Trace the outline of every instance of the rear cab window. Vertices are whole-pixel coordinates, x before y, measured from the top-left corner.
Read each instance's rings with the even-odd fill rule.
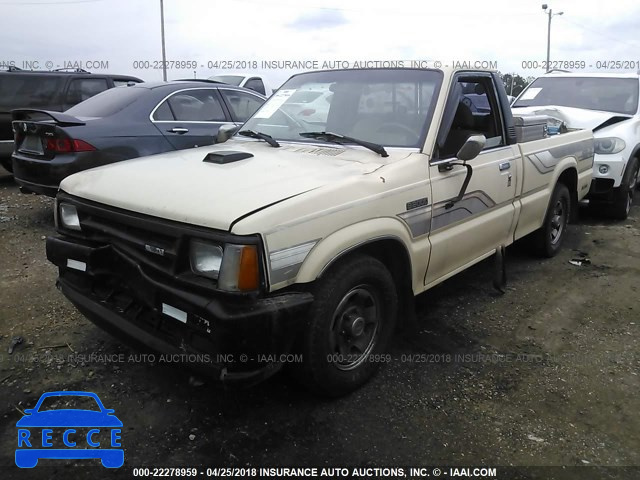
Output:
[[[125,86],[129,85],[133,83],[137,84],[138,83],[143,83],[139,80],[124,78],[112,78],[113,83],[114,87]]]
[[[266,95],[266,92],[265,87],[263,81],[259,78],[255,77],[250,79],[249,79],[244,86],[245,88],[253,90],[263,95]]]

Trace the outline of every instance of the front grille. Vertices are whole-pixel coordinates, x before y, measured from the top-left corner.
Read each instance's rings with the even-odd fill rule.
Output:
[[[109,244],[117,250],[130,257],[170,274],[176,274],[179,268],[178,262],[178,254],[181,244],[181,237],[146,230],[139,227],[118,221],[114,218],[106,219],[94,213],[79,210],[82,231],[88,239],[101,243]]]

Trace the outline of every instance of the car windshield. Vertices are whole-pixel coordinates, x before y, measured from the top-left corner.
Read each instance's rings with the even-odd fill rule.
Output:
[[[209,76],[209,80],[212,80],[221,82],[232,85],[239,86],[244,78],[244,76],[232,75],[219,75],[210,77]]]
[[[148,88],[141,88],[123,86],[110,89],[91,97],[67,110],[66,113],[78,117],[107,117],[115,114],[150,92]]]
[[[559,77],[542,77],[535,80],[513,105],[513,107],[545,106],[552,105],[571,107],[633,115],[638,111],[639,79],[628,78],[578,77]]]
[[[302,135],[313,132],[328,132],[381,145],[401,147],[419,147],[423,141],[432,115],[437,92],[442,80],[442,73],[434,70],[388,69],[364,69],[360,70],[339,70],[304,73],[293,77],[282,86],[241,129],[268,134],[276,140],[317,143],[320,139]]]
[[[63,395],[61,396],[49,396],[44,399],[38,410],[39,412],[59,410],[74,409],[93,411],[101,412],[101,410],[95,399],[93,397],[85,395]]]

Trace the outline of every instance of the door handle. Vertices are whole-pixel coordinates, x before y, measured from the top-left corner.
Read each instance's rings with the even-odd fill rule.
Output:
[[[189,130],[185,128],[178,127],[174,127],[174,128],[167,130],[168,132],[182,134],[187,133]]]
[[[499,165],[499,170],[502,171],[507,170],[510,168],[511,164],[510,162],[504,162]]]

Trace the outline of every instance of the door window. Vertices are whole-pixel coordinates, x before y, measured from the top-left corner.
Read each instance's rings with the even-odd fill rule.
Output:
[[[221,89],[221,92],[231,111],[234,121],[239,122],[244,122],[253,115],[264,102],[260,97],[244,92],[231,90]]]
[[[196,89],[178,92],[171,96],[156,109],[153,116],[154,120],[165,121],[170,120],[192,122],[222,122],[227,121],[216,89]]]
[[[445,158],[454,157],[468,138],[473,135],[484,135],[486,139],[485,150],[506,145],[505,139],[503,134],[501,121],[492,80],[488,77],[469,78],[459,77],[453,89],[453,101],[448,102],[449,111],[444,113],[443,128],[446,128],[446,117],[454,114],[446,138],[439,151],[439,158]]]

